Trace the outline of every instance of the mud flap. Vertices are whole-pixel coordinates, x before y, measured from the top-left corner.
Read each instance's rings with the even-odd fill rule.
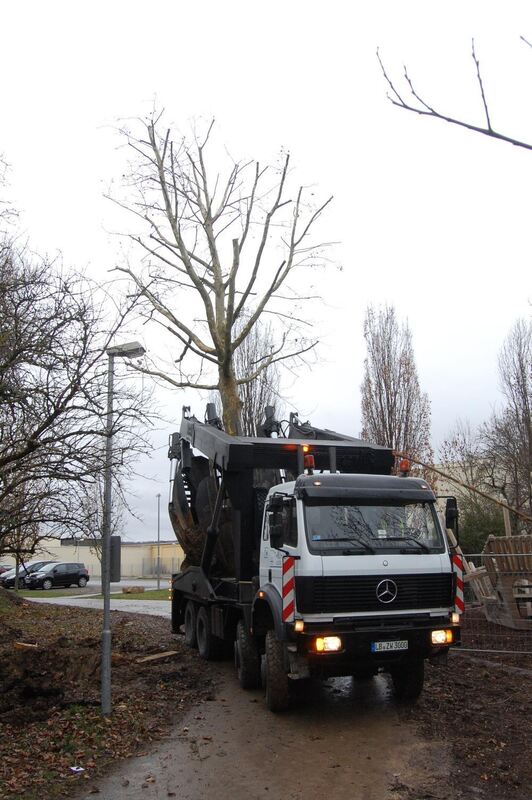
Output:
[[[309,665],[307,659],[303,656],[297,653],[296,645],[289,644],[286,649],[288,664],[288,677],[293,680],[305,679],[310,677]]]

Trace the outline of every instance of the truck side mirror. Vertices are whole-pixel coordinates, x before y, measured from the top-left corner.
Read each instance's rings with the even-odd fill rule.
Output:
[[[458,533],[458,519],[459,515],[456,498],[452,497],[448,497],[446,501],[445,514],[445,523],[447,528],[451,529],[456,537]]]
[[[270,544],[272,548],[276,549],[280,549],[283,544],[283,527],[281,522],[270,523]]]
[[[273,495],[268,502],[268,510],[273,513],[282,511],[283,505],[283,497],[280,495]]]

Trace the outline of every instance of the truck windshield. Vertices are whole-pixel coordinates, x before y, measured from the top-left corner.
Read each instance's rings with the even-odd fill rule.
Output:
[[[445,551],[442,535],[432,503],[414,502],[397,505],[314,504],[306,502],[305,507],[305,519],[308,544],[311,552],[325,554],[366,554],[371,551],[376,552],[440,553]]]

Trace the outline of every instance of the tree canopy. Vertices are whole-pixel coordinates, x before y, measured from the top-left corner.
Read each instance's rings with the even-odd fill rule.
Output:
[[[133,281],[137,306],[144,318],[168,331],[174,339],[170,361],[157,357],[143,370],[175,387],[220,392],[225,430],[233,434],[241,430],[241,388],[251,383],[279,361],[298,361],[316,345],[316,338],[299,312],[301,303],[311,297],[304,269],[320,263],[320,248],[311,238],[312,229],[331,199],[315,205],[312,191],[301,186],[291,190],[290,156],[285,153],[278,167],[270,168],[252,160],[238,161],[223,153],[227,166],[223,173],[216,168],[212,122],[204,135],[174,140],[171,129],[159,130],[161,123],[159,116],[145,123],[143,134],[124,133],[135,156],[122,205],[135,215],[141,226],[132,237],[145,253],[142,268],[117,267]],[[238,355],[260,320],[268,315],[276,320],[275,329],[254,360],[246,374],[235,372]],[[137,198],[131,198],[132,186]]]

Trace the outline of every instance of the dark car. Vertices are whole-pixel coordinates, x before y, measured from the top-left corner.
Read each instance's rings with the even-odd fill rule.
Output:
[[[55,562],[42,567],[40,570],[34,572],[25,579],[26,587],[30,589],[42,588],[47,590],[53,587],[68,587],[74,584],[80,587],[85,587],[89,579],[89,574],[83,563],[67,562]]]
[[[24,588],[26,579],[30,577],[35,572],[55,562],[48,560],[42,560],[40,561],[30,562],[20,566],[19,569],[19,588]],[[17,569],[13,568],[6,572],[0,575],[0,585],[4,588],[14,588],[15,584],[16,570]]]
[[[0,575],[4,573],[13,569],[12,565],[2,564],[0,564]]]

